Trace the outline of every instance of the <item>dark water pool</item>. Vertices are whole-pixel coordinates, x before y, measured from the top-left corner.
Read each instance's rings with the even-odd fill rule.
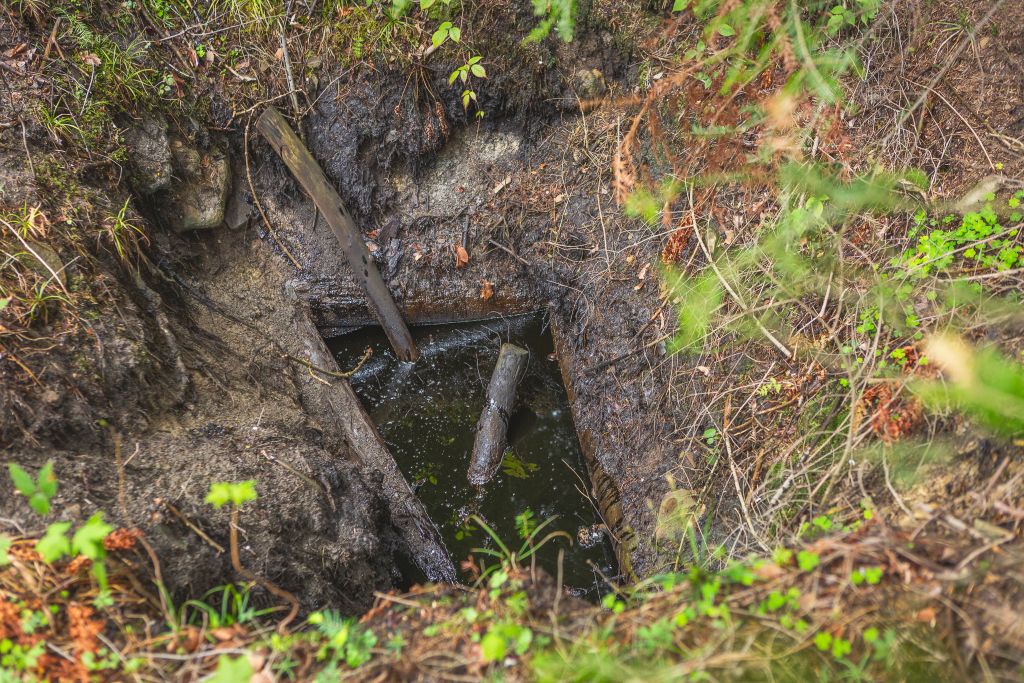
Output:
[[[419,327],[412,330],[422,355],[416,364],[401,363],[394,357],[381,328],[365,328],[327,342],[344,370],[353,367],[369,345],[375,350],[371,358],[350,380],[404,473],[438,525],[456,566],[476,548],[495,548],[495,544],[470,516],[479,514],[508,546],[518,550],[524,514],[534,526],[553,518],[540,535],[563,530],[573,541],[560,537],[548,543],[538,552],[538,564],[555,577],[558,549],[564,549],[563,574],[565,585],[594,594],[604,585],[600,575],[614,577],[614,554],[605,534],[596,532],[601,519],[586,494],[590,486],[553,347],[541,314],[481,322]],[[486,389],[501,343],[510,341],[525,347],[532,353],[510,420],[509,447],[497,476],[478,492],[466,478],[476,423],[484,404]]]

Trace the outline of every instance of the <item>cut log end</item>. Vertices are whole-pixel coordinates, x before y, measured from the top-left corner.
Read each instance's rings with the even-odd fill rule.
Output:
[[[482,486],[491,480],[500,466],[505,452],[509,419],[515,400],[517,388],[525,372],[529,358],[529,351],[513,344],[502,344],[495,368],[488,386],[485,406],[478,421],[471,461],[467,475],[469,482],[475,486]]]

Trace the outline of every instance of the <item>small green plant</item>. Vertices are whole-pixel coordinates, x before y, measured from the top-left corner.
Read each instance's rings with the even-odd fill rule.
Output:
[[[355,619],[342,617],[331,609],[319,612],[315,612],[308,617],[308,623],[316,627],[318,633],[326,639],[316,657],[322,661],[328,661],[332,664],[343,662],[351,668],[356,668],[368,662],[372,656],[372,650],[377,643],[377,637],[373,632],[358,625]]]
[[[534,15],[542,18],[540,22],[522,42],[527,43],[539,42],[548,36],[553,28],[561,40],[568,42],[572,41],[575,27],[577,4],[576,0],[532,0]]]
[[[812,571],[818,567],[820,563],[820,558],[818,554],[814,552],[801,550],[797,554],[797,564],[801,571],[808,572]]]
[[[834,5],[830,10],[826,26],[827,33],[833,36],[839,33],[843,28],[856,26],[858,21],[866,26],[877,14],[881,6],[881,0],[843,0],[843,2]]]
[[[771,377],[760,385],[757,390],[757,395],[760,397],[766,397],[770,394],[774,395],[780,393],[782,389],[782,385],[775,377]]]
[[[502,661],[510,651],[518,656],[525,655],[533,641],[534,635],[530,628],[521,624],[510,621],[505,621],[493,625],[481,639],[480,646],[484,661]]]
[[[221,655],[217,661],[217,666],[213,674],[207,679],[208,683],[238,683],[242,681],[248,681],[252,679],[254,672],[247,656],[242,656],[234,657],[227,655]]]
[[[178,620],[180,624],[203,622],[211,630],[232,625],[249,623],[261,617],[276,612],[276,608],[254,609],[251,604],[251,584],[243,585],[227,584],[209,590],[198,600],[188,600],[180,607]],[[219,595],[219,601],[214,599]]]
[[[702,437],[707,446],[712,447],[717,443],[719,437],[718,430],[713,427],[709,427],[704,430]]]
[[[205,499],[208,503],[219,509],[225,505],[229,504],[238,509],[246,503],[257,499],[257,494],[255,488],[256,480],[247,480],[236,483],[221,482],[212,484]]]
[[[117,213],[106,222],[104,235],[112,243],[119,258],[123,261],[129,261],[133,254],[138,252],[140,240],[145,240],[145,235],[142,229],[127,216],[130,204],[130,198],[127,198]]]
[[[1005,228],[1000,224],[998,216],[990,203],[978,211],[965,214],[957,221],[957,217],[952,215],[945,216],[941,222],[932,218],[922,209],[915,214],[913,225],[908,235],[918,239],[915,248],[907,251],[892,261],[892,265],[902,268],[905,277],[922,278],[930,274],[948,270],[960,255],[962,265],[1007,270],[1017,265],[1021,260],[1022,247],[1016,239],[1020,231],[1017,227]],[[1018,191],[1008,202],[1009,208],[1016,208],[1024,195],[1024,191]],[[1018,223],[1021,217],[1018,211],[1009,217],[1013,223]],[[987,195],[993,200],[995,195]]]
[[[464,89],[461,96],[464,109],[468,110],[470,102],[477,103],[477,94],[472,88],[471,78],[487,78],[486,70],[481,63],[482,57],[478,55],[470,57],[463,65],[456,68],[451,74],[449,78],[449,84],[454,84],[458,79],[462,82]],[[476,114],[477,118],[481,118],[484,114],[482,110],[478,110]]]
[[[279,625],[280,631],[298,615],[300,605],[295,596],[268,580],[257,575],[243,566],[241,561],[238,536],[241,509],[247,503],[257,500],[256,480],[247,480],[239,482],[215,482],[210,485],[205,501],[218,509],[230,504],[231,509],[229,527],[229,547],[231,563],[236,572],[247,580],[259,585],[272,594],[288,602],[292,608]]]
[[[461,29],[449,21],[444,21],[433,33],[431,37],[432,48],[436,49],[440,47],[447,41],[458,43],[461,41]]]
[[[537,525],[534,514],[531,509],[527,509],[515,516],[515,523],[518,535],[522,539],[527,539],[532,535]]]
[[[871,567],[864,567],[857,569],[852,572],[850,577],[851,583],[855,586],[859,586],[864,584],[873,585],[877,585],[881,580],[884,574],[883,567],[873,566]]]
[[[473,552],[496,558],[501,563],[487,568],[481,575],[481,579],[498,570],[503,565],[517,570],[521,562],[529,559],[535,555],[537,551],[548,543],[559,537],[564,538],[571,544],[574,540],[565,531],[553,531],[540,538],[540,534],[545,528],[556,520],[558,516],[553,516],[534,526],[531,521],[532,513],[529,518],[517,517],[517,527],[522,531],[528,532],[518,550],[511,550],[488,524],[478,516],[474,515],[470,518],[483,529],[494,542],[498,549],[484,548],[475,548]]]
[[[40,469],[38,476],[34,478],[20,466],[12,462],[8,464],[11,479],[17,491],[26,498],[31,509],[40,516],[46,516],[50,511],[51,507],[50,502],[56,494],[58,489],[58,481],[53,471],[53,462],[49,461]]]
[[[527,479],[535,472],[539,469],[539,465],[527,461],[521,458],[510,450],[505,455],[502,462],[502,469],[505,474],[512,477],[520,479]]]

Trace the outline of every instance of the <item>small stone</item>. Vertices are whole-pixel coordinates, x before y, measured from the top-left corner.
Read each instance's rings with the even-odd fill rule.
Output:
[[[219,150],[214,149],[203,153],[193,149],[181,148],[175,154],[175,158],[183,163],[180,169],[182,176],[171,188],[161,202],[167,211],[169,223],[175,231],[182,232],[215,228],[223,223],[230,186],[230,166],[227,156]]]
[[[167,132],[167,121],[160,115],[145,115],[137,125],[130,128],[125,132],[124,137],[129,159],[129,178],[132,185],[140,194],[148,195],[169,187],[172,175],[172,157]]]

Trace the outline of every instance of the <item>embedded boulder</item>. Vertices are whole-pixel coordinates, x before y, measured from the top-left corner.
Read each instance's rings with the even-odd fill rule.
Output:
[[[124,140],[129,156],[129,179],[134,189],[142,195],[150,195],[169,187],[173,173],[171,153],[168,136],[168,122],[162,115],[145,115],[139,123],[128,128],[124,134]]]
[[[160,202],[166,211],[166,218],[175,231],[182,232],[216,228],[223,222],[231,183],[230,163],[226,154],[218,149],[200,150],[179,139],[170,140],[170,148],[173,161],[175,181]]]

